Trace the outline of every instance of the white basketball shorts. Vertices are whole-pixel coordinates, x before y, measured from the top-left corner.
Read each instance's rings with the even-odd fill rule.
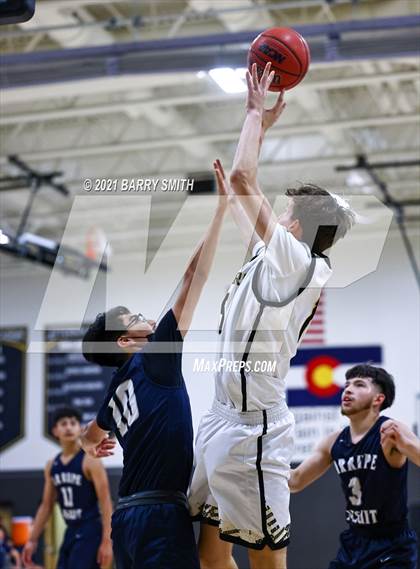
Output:
[[[240,412],[215,401],[212,408],[201,420],[196,439],[195,469],[189,495],[190,510],[194,518],[219,527],[221,539],[256,549],[261,549],[267,545],[273,549],[284,548],[289,542],[290,519],[289,508],[290,491],[288,485],[294,442],[294,419],[285,402],[273,408],[262,411]]]

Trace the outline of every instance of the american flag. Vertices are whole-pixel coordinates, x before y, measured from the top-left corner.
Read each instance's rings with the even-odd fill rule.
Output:
[[[312,346],[325,344],[325,326],[324,322],[325,314],[325,295],[324,291],[322,291],[317,309],[315,314],[302,339],[301,346],[306,346],[310,345]]]

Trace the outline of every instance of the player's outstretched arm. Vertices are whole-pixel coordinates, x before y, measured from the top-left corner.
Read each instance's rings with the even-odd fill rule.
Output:
[[[85,473],[89,479],[93,482],[100,507],[102,522],[102,539],[97,554],[97,562],[102,569],[107,569],[111,563],[112,559],[111,520],[113,508],[111,498],[108,477],[104,467],[100,460],[95,460],[89,456],[85,456],[83,465]]]
[[[110,437],[109,432],[104,430],[99,427],[96,420],[92,420],[82,431],[81,440],[82,449],[90,456],[94,458],[102,458],[110,456],[114,454],[113,450],[116,444],[115,438]]]
[[[324,439],[318,444],[311,456],[306,459],[295,469],[291,470],[289,481],[289,487],[291,492],[294,493],[299,492],[319,478],[326,472],[332,463],[331,452],[331,448],[339,433],[340,432],[335,432]]]
[[[263,125],[264,116],[266,116],[266,129],[279,117],[285,105],[283,101],[283,93],[281,93],[275,107],[269,111],[271,115],[264,115],[264,106],[269,87],[274,76],[274,72],[270,72],[270,63],[268,63],[260,80],[258,79],[256,65],[252,66],[251,73],[247,72],[248,95],[247,100],[247,112],[234,159],[230,180],[234,193],[244,197],[241,201],[250,221],[254,225],[259,236],[268,244],[270,240],[277,221],[270,204],[263,194],[257,183],[257,172],[259,152],[264,132]]]
[[[252,224],[244,208],[241,203],[241,198],[234,193],[229,183],[227,182],[225,173],[221,163],[218,159],[215,161],[221,176],[220,183],[224,185],[224,190],[227,196],[227,201],[229,206],[229,210],[236,225],[241,233],[244,242],[247,247],[252,249],[256,243],[260,240],[255,230],[255,222]]]
[[[23,550],[22,555],[22,560],[25,567],[29,567],[32,566],[32,556],[35,552],[37,548],[39,538],[44,530],[48,520],[52,512],[56,498],[56,491],[51,479],[51,471],[52,461],[49,461],[46,466],[44,472],[44,487],[42,501],[37,511],[30,537]]]
[[[198,247],[190,262],[184,275],[182,287],[178,297],[173,307],[173,311],[180,331],[184,337],[187,332],[192,320],[193,314],[199,300],[201,293],[208,278],[213,261],[222,225],[223,220],[227,207],[227,200],[226,189],[223,183],[223,178],[220,161],[215,161],[213,165],[216,177],[219,199],[217,207],[210,225],[202,241]]]
[[[393,466],[397,467],[402,466],[406,458],[415,464],[420,467],[420,439],[403,423],[391,419],[390,421],[385,421],[381,427],[381,443],[384,454],[388,462]]]

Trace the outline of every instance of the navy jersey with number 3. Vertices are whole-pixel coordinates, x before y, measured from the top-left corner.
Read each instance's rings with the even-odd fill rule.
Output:
[[[186,492],[191,474],[193,455],[193,432],[190,402],[182,374],[182,339],[173,311],[169,310],[162,319],[145,348],[140,352],[133,355],[115,374],[103,404],[97,415],[98,426],[107,431],[114,431],[123,450],[124,463],[119,492],[121,497],[148,490],[165,490]]]
[[[383,453],[380,441],[380,426],[389,418],[381,416],[360,441],[355,444],[351,442],[350,427],[345,428],[337,438],[331,450],[331,454],[335,468],[340,477],[342,487],[346,500],[346,518],[351,527],[373,535],[378,531],[401,527],[407,522],[407,461],[402,468],[394,468],[389,465]]]
[[[54,460],[50,472],[52,480],[57,492],[57,498],[64,520],[68,526],[76,525],[91,519],[99,518],[100,514],[98,506],[98,501],[95,489],[93,483],[85,477],[82,467],[85,454],[82,448],[67,464],[63,464],[61,457],[61,452]]]

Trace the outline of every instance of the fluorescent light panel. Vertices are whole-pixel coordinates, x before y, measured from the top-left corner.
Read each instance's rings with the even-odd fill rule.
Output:
[[[238,93],[245,92],[247,89],[246,83],[242,78],[244,74],[242,68],[236,69],[226,67],[222,68],[215,68],[210,70],[209,73],[210,77],[215,81],[224,92],[229,93]]]
[[[0,245],[5,245],[9,243],[10,239],[1,229],[0,231]]]

